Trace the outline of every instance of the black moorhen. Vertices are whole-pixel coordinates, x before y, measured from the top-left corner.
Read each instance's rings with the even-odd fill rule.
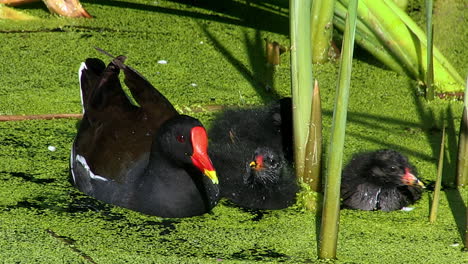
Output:
[[[185,217],[203,214],[215,206],[219,198],[219,189],[217,176],[207,152],[208,141],[206,131],[200,122],[192,117],[178,114],[170,102],[151,85],[146,79],[133,69],[124,64],[125,57],[119,56],[107,66],[99,59],[87,59],[80,67],[79,76],[84,114],[72,147],[70,166],[73,184],[81,191],[102,201],[152,215],[164,217]],[[126,84],[139,106],[135,106],[130,102],[119,81],[120,69],[124,72]]]
[[[424,185],[417,177],[417,172],[413,165],[409,163],[407,158],[397,151],[385,149],[372,152],[363,153],[355,155],[344,169],[342,175],[341,196],[343,200],[343,206],[346,208],[366,210],[374,210],[391,211],[400,209],[409,205],[420,199]]]
[[[210,155],[218,172],[220,180],[221,196],[242,207],[253,209],[278,209],[285,208],[293,204],[299,188],[292,167],[292,135],[290,98],[286,98],[275,104],[266,108],[238,109],[228,109],[216,117],[209,132],[210,136]]]

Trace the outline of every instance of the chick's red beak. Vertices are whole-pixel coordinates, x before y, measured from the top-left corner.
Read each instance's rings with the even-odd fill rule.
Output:
[[[413,186],[418,186],[422,188],[425,188],[424,184],[415,176],[411,173],[409,168],[405,168],[405,173],[402,178],[402,182],[406,185]]]
[[[256,171],[263,169],[264,165],[263,167],[263,161],[264,159],[262,155],[257,155],[259,156],[255,156],[255,160],[250,163],[249,166],[253,169],[258,170]]]
[[[196,167],[205,175],[215,184],[218,184],[218,179],[213,165],[207,153],[208,143],[208,139],[206,131],[203,127],[199,126],[192,128],[191,135],[193,153],[191,159],[195,167]]]

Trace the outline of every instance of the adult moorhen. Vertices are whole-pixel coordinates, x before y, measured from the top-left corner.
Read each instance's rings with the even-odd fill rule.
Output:
[[[417,172],[413,165],[409,163],[407,158],[397,151],[385,149],[372,152],[368,152],[355,155],[344,169],[342,175],[341,196],[343,200],[343,207],[348,208],[366,210],[374,210],[391,211],[400,209],[409,205],[420,199],[424,185],[417,177]]]
[[[207,152],[208,141],[206,131],[200,122],[192,117],[178,114],[170,102],[160,93],[142,76],[132,68],[124,64],[125,57],[119,55],[107,66],[99,59],[87,59],[79,68],[79,76],[84,114],[72,147],[70,164],[73,184],[81,191],[102,201],[152,215],[164,217],[185,217],[203,214],[216,205],[219,198],[219,189],[217,176]],[[125,77],[124,81],[139,106],[135,106],[130,102],[119,81],[120,69],[124,72]]]
[[[209,132],[210,136],[210,155],[218,172],[220,180],[221,196],[242,207],[253,209],[279,209],[287,207],[293,204],[299,188],[292,167],[292,121],[291,102],[290,98],[285,98],[274,104],[267,107],[244,109],[227,109],[216,117]]]

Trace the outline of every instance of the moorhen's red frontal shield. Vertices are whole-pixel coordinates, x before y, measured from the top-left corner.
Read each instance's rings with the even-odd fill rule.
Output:
[[[203,127],[195,127],[191,129],[191,135],[193,151],[191,158],[194,165],[196,167],[205,175],[211,179],[214,184],[218,184],[218,180],[216,172],[210,159],[207,152],[208,146],[208,139],[206,131]]]

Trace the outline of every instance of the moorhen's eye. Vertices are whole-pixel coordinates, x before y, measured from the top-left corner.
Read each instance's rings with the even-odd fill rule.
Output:
[[[176,138],[178,142],[183,143],[185,142],[185,137],[182,135],[178,135]]]
[[[390,166],[390,171],[394,172],[398,170],[399,169],[395,166]]]

